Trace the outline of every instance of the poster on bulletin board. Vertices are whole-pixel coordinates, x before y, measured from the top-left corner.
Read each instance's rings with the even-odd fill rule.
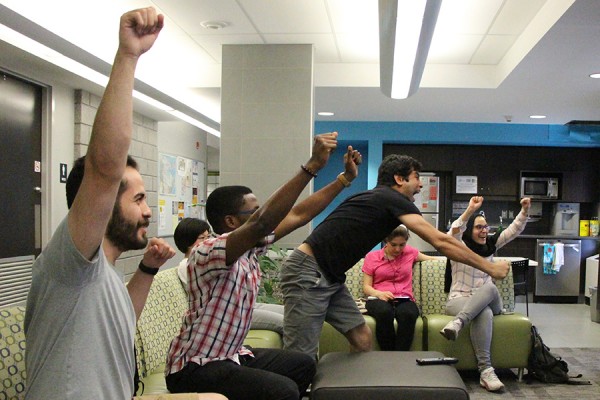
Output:
[[[169,236],[173,235],[174,230],[180,220],[187,217],[205,219],[205,182],[206,170],[203,162],[180,156],[159,153],[158,190],[158,230],[159,236]]]

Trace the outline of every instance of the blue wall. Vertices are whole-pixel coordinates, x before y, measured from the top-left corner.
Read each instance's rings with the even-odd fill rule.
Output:
[[[600,147],[600,133],[573,129],[563,125],[456,123],[383,122],[318,121],[315,124],[315,134],[334,131],[339,132],[340,148],[344,148],[349,144],[355,146],[363,155],[363,164],[360,169],[359,176],[352,186],[341,193],[328,208],[321,213],[314,221],[314,227],[350,194],[369,189],[376,185],[378,168],[382,159],[383,145],[392,143],[421,144],[448,144],[514,146],[573,147]],[[320,173],[314,184],[315,191],[329,183],[341,170],[343,151],[336,151],[327,166]]]

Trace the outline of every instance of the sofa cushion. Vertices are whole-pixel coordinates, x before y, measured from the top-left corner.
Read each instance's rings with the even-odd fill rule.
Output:
[[[142,379],[166,362],[166,357],[171,341],[179,333],[182,322],[182,317],[187,307],[187,295],[178,277],[176,268],[171,268],[158,273],[155,277],[147,298],[143,311],[137,323],[136,336],[136,346],[138,366],[138,371]]]
[[[319,357],[321,357],[328,353],[335,352],[350,352],[350,345],[347,339],[331,325],[329,323],[325,322],[322,329],[319,342]],[[418,318],[415,325],[414,336],[410,351],[416,351],[423,350],[423,320]],[[372,350],[379,351],[380,349],[375,334],[376,323],[374,318],[368,315],[363,315],[367,326],[371,329],[372,337]],[[396,328],[397,326],[397,321],[393,321]]]
[[[531,346],[531,321],[524,315],[516,313],[508,315],[498,315],[493,317],[493,332],[491,350],[492,365],[496,368],[526,368]],[[428,330],[428,350],[441,352],[450,357],[456,357],[460,360],[456,367],[461,370],[470,369],[477,369],[477,364],[470,337],[470,324],[462,329],[456,341],[449,341],[438,332],[451,320],[453,316],[435,314],[427,316]]]
[[[25,381],[26,377],[25,366],[25,338],[23,324],[26,309],[22,306],[13,306],[0,310],[0,398],[5,399],[13,399],[20,398],[25,389]]]
[[[363,290],[363,276],[362,267],[365,259],[361,259],[351,268],[346,272],[346,279],[345,283],[350,292],[354,299],[365,298]]]
[[[280,334],[274,331],[266,330],[260,330],[257,329],[249,331],[243,343],[245,346],[249,346],[255,348],[270,348],[279,349],[283,348],[283,343],[282,338]]]
[[[445,306],[448,294],[444,292],[444,280],[446,264],[446,257],[441,257],[437,259],[418,262],[413,265],[413,292],[415,300],[423,315],[436,314],[445,314]],[[360,259],[346,274],[346,285],[354,298],[356,299],[365,297],[362,287],[363,274],[362,269],[364,259]],[[495,283],[499,291],[503,304],[503,308],[507,311],[514,312],[514,288],[512,270],[511,268],[507,277],[501,280],[496,280]],[[502,258],[496,258],[496,260],[502,260]]]

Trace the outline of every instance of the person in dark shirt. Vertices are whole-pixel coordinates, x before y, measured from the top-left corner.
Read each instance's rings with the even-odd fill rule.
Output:
[[[321,329],[325,320],[348,338],[353,351],[369,351],[371,347],[371,332],[345,284],[345,272],[377,245],[401,223],[449,258],[472,266],[483,271],[496,278],[502,278],[508,274],[509,263],[505,261],[493,263],[469,250],[456,239],[437,230],[424,219],[414,204],[414,196],[422,187],[420,180],[421,163],[414,158],[404,155],[390,155],[385,158],[379,167],[377,185],[374,189],[361,192],[349,197],[332,212],[284,262],[281,273],[281,286],[284,298],[284,348],[303,352],[316,357]]]

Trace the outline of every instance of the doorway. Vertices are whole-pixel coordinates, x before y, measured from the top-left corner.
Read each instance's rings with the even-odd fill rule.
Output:
[[[3,242],[0,246],[0,306],[15,303],[25,299],[31,282],[31,266],[34,259],[41,253],[41,151],[42,129],[42,87],[12,75],[6,72],[0,71],[0,137],[2,145],[0,149],[0,183],[3,193],[3,203],[0,209],[0,236]]]

